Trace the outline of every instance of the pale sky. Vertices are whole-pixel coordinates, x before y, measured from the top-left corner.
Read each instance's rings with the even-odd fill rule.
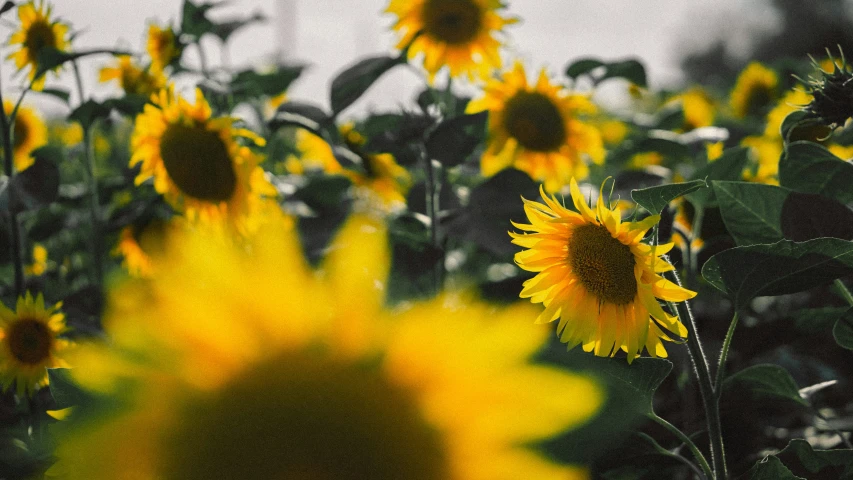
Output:
[[[680,81],[675,53],[685,45],[703,45],[702,39],[711,35],[721,20],[759,8],[754,0],[731,0],[725,3],[714,0],[510,0],[508,12],[521,18],[523,22],[507,28],[510,38],[510,56],[521,58],[533,68],[546,67],[554,74],[560,73],[571,60],[585,56],[614,60],[629,57],[638,57],[645,61],[652,89],[675,85]],[[335,73],[360,56],[391,51],[395,41],[389,29],[393,17],[381,13],[388,0],[286,0],[291,6],[285,9],[279,7],[285,0],[231,0],[213,16],[247,15],[260,10],[270,21],[238,32],[233,36],[228,52],[232,65],[261,67],[274,59],[284,38],[293,43],[287,57],[310,64],[310,69],[290,88],[290,98],[328,105],[328,85]],[[75,49],[105,47],[143,51],[148,21],[178,23],[182,1],[178,0],[53,0],[54,13],[82,32],[74,42]],[[422,82],[414,72],[401,69],[382,80],[361,102],[360,109],[386,108],[409,103]],[[101,96],[110,94],[109,86],[97,85],[97,69],[111,59],[99,55],[82,64],[86,92]],[[7,95],[17,82],[9,79],[14,66],[6,61],[2,67],[3,92]],[[67,71],[60,80],[48,80],[48,84],[73,90],[72,75]],[[0,37],[7,39],[12,27],[7,21],[16,19],[11,11],[0,26]],[[206,44],[208,55],[218,62],[219,41],[211,39]],[[44,108],[56,111],[59,103],[50,100],[39,102]],[[745,33],[735,29],[726,33],[735,38]],[[196,61],[196,52],[191,50],[186,58]],[[8,55],[10,49],[6,46],[2,56]]]

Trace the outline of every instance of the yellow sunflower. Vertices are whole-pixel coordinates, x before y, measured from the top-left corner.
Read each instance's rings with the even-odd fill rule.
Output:
[[[16,170],[20,172],[31,166],[34,162],[34,158],[30,155],[32,151],[47,144],[48,137],[47,126],[37,111],[29,107],[21,106],[17,112],[12,132],[13,152],[13,156]],[[4,109],[7,116],[11,114],[14,107],[14,103],[8,101],[4,101]]]
[[[533,179],[544,182],[546,191],[555,192],[567,184],[572,177],[584,178],[588,175],[587,158],[598,164],[603,163],[605,155],[601,134],[596,128],[582,121],[579,116],[596,112],[596,107],[586,96],[567,93],[558,84],[551,84],[543,68],[535,85],[529,85],[523,64],[517,62],[512,70],[505,73],[501,79],[492,80],[486,85],[484,96],[469,103],[465,112],[472,113],[487,110],[489,114],[489,144],[481,159],[481,168],[483,175],[490,176],[508,167],[514,167],[529,174]]]
[[[137,277],[150,278],[155,270],[151,255],[156,255],[165,249],[165,243],[168,238],[168,233],[180,227],[176,224],[177,220],[168,222],[157,219],[143,225],[130,225],[122,229],[119,235],[119,240],[112,254],[123,256],[123,264],[130,275]]]
[[[41,244],[37,243],[33,245],[32,256],[33,263],[25,267],[25,272],[27,275],[40,276],[46,272],[48,267],[48,250]]]
[[[568,209],[541,191],[545,204],[524,199],[526,213],[531,224],[513,224],[527,233],[510,233],[514,243],[527,249],[516,254],[515,261],[523,269],[538,273],[535,277],[525,282],[520,296],[546,307],[537,318],[537,324],[559,319],[557,332],[569,348],[582,344],[584,350],[599,356],[614,356],[619,350],[626,351],[629,363],[645,348],[651,356],[664,357],[668,355],[661,340],[672,340],[661,328],[686,338],[687,330],[677,317],[670,315],[661,308],[658,299],[676,302],[692,298],[695,292],[684,289],[657,274],[674,269],[667,261],[659,258],[673,247],[672,243],[650,246],[641,242],[647,231],[659,221],[660,216],[654,215],[637,222],[622,222],[620,208],[610,210],[600,192],[595,211],[586,204],[576,182],[571,180],[571,196],[578,213]]]
[[[131,167],[141,163],[141,169],[136,179],[137,185],[153,177],[155,190],[162,195],[178,210],[184,212],[189,219],[242,221],[249,214],[262,195],[275,195],[275,190],[264,177],[264,172],[258,165],[261,158],[248,147],[237,143],[240,137],[261,146],[265,141],[251,131],[233,126],[235,119],[230,117],[211,118],[211,109],[200,90],[196,89],[195,105],[174,94],[171,87],[152,96],[151,103],[146,105],[143,113],[137,116],[131,139],[132,156],[130,162]]]
[[[28,291],[25,296],[18,298],[15,313],[0,302],[0,377],[5,391],[14,384],[16,392],[19,396],[26,395],[30,396],[39,388],[48,384],[47,368],[68,367],[59,355],[68,345],[68,341],[58,337],[67,331],[63,315],[59,310],[61,303],[49,308],[45,307],[43,296],[40,294],[34,299]]]
[[[542,344],[548,332],[527,327],[517,319],[530,312],[530,305],[495,308],[454,293],[392,313],[382,307],[389,264],[386,226],[366,217],[354,217],[342,228],[319,275],[308,269],[293,230],[271,227],[239,249],[196,231],[175,239],[154,280],[129,282],[111,292],[105,324],[110,343],[80,346],[74,354],[72,374],[84,387],[116,400],[119,407],[99,418],[75,412],[59,426],[58,462],[49,473],[69,479],[179,478],[185,480],[216,478],[299,478],[445,480],[588,479],[585,469],[557,464],[525,446],[585,422],[600,406],[603,392],[591,379],[527,361]]]
[[[329,174],[336,174],[341,172],[343,168],[335,157],[331,147],[324,139],[304,129],[298,129],[295,134],[296,142],[296,147],[300,154],[299,157],[291,156],[286,160],[286,166],[288,173],[297,174],[303,174],[307,171],[313,170],[320,171]]]
[[[19,71],[30,65],[28,79],[33,82],[33,90],[42,90],[45,80],[44,74],[35,80],[38,69],[38,57],[40,52],[47,47],[62,51],[66,50],[69,45],[67,38],[68,26],[60,22],[50,19],[52,6],[45,6],[44,0],[39,0],[38,4],[33,0],[18,6],[18,14],[21,24],[21,28],[9,37],[9,45],[20,44],[20,49],[8,56],[9,59],[13,59]],[[53,71],[58,71],[58,66]]]
[[[420,54],[424,56],[423,64],[431,83],[438,72],[447,64],[451,78],[466,74],[469,79],[487,79],[492,72],[502,66],[499,50],[501,43],[495,36],[501,34],[504,26],[518,22],[517,18],[503,16],[498,12],[506,7],[500,0],[391,0],[385,12],[396,15],[397,20],[393,27],[401,36],[397,49],[410,44],[408,55],[410,59]]]
[[[748,115],[753,115],[761,112],[776,96],[778,85],[778,77],[776,73],[759,62],[751,62],[740,74],[730,95],[730,106],[734,115],[738,118],[744,118]]]
[[[163,88],[166,84],[166,80],[161,71],[148,71],[134,64],[132,58],[127,55],[118,56],[118,64],[111,67],[105,67],[100,70],[99,79],[100,82],[107,82],[113,80],[117,80],[119,85],[126,94],[133,95],[143,95],[147,97]]]
[[[716,116],[716,106],[714,101],[706,91],[700,87],[693,87],[669,100],[666,104],[671,104],[677,102],[681,104],[684,116],[684,121],[681,130],[688,131],[698,128],[712,125]]]
[[[147,51],[151,59],[151,69],[156,72],[162,72],[165,67],[172,63],[174,59],[180,56],[181,48],[178,42],[174,31],[171,26],[162,29],[158,26],[153,24],[149,26],[147,41]]]

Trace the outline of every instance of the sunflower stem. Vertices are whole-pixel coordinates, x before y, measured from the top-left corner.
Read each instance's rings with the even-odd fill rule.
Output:
[[[666,429],[674,435],[688,447],[701,468],[701,471],[691,462],[678,455],[668,451],[671,455],[675,455],[680,458],[693,468],[700,476],[705,475],[703,476],[709,480],[714,478],[711,468],[706,458],[691,439],[679,429],[663,418],[652,412],[647,416]],[[649,437],[655,444],[654,440]]]
[[[438,201],[436,193],[438,186],[438,181],[432,159],[428,155],[426,151],[425,145],[421,145],[421,155],[425,165],[426,174],[425,195],[426,211],[430,221],[429,229],[430,235],[430,241],[433,247],[440,249],[438,230]],[[443,261],[433,267],[433,281],[434,293],[438,294],[441,288]]]
[[[15,294],[16,298],[23,295],[25,284],[23,264],[21,232],[16,211],[17,197],[16,190],[13,183],[14,173],[14,163],[12,143],[10,118],[6,114],[2,94],[0,94],[0,126],[3,139],[4,171],[8,181],[6,190],[8,211],[11,234],[11,252],[13,260]]]
[[[699,338],[696,323],[689,306],[688,301],[676,303],[677,314],[688,329],[687,343],[689,355],[693,364],[705,410],[710,442],[711,459],[714,467],[715,480],[724,480],[728,478],[725,461],[725,456],[719,411],[719,402],[714,390],[708,361]],[[682,286],[680,279],[674,270],[666,273],[677,285]]]
[[[714,384],[715,394],[718,401],[722,393],[722,385],[725,375],[725,364],[732,340],[739,318],[739,313],[736,309],[729,327],[720,353],[716,375],[716,380]]]
[[[103,267],[101,255],[102,249],[102,243],[99,213],[100,205],[98,196],[97,179],[95,173],[95,159],[92,146],[91,131],[91,126],[81,125],[83,131],[84,163],[89,183],[90,216],[92,233],[91,249],[94,279],[94,285],[100,286],[103,279]],[[80,106],[84,103],[85,99],[79,67],[76,61],[72,61],[75,80]]]
[[[836,279],[834,282],[834,286],[836,290],[839,294],[849,305],[853,306],[853,295],[840,279]]]

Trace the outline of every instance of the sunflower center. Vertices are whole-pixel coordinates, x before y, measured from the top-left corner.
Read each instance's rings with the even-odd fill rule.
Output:
[[[552,100],[545,95],[538,92],[519,92],[507,101],[505,109],[504,126],[508,133],[518,141],[521,146],[528,150],[539,152],[546,152],[558,150],[566,141],[566,127],[564,119],[559,110]]]
[[[480,6],[471,0],[428,0],[424,5],[423,15],[424,19],[424,28],[427,34],[436,39],[452,45],[466,44],[474,39],[480,31],[483,13]]]
[[[56,37],[50,24],[43,20],[35,20],[27,30],[25,38],[24,45],[29,51],[30,60],[37,61],[39,52],[45,47],[56,47]]]
[[[757,115],[761,113],[764,108],[772,100],[772,92],[766,85],[754,85],[748,92],[746,100],[746,113],[752,115]]]
[[[25,144],[29,137],[30,132],[28,126],[24,120],[23,122],[20,116],[15,120],[13,130],[13,148],[17,150],[20,146]]]
[[[188,126],[180,124],[172,124],[167,128],[162,137],[160,146],[161,154],[166,171],[173,182],[184,194],[203,201],[218,202],[230,200],[236,189],[237,181],[233,165],[226,145],[216,132],[207,130],[202,126]]]
[[[286,354],[262,365],[214,393],[190,402],[178,428],[164,442],[164,478],[187,480],[220,478],[310,480],[442,480],[450,477],[444,447],[438,434],[424,421],[410,392],[389,383],[375,367],[352,364],[329,358],[320,351]]]
[[[8,331],[6,340],[12,355],[16,360],[24,364],[32,365],[36,365],[49,358],[53,341],[53,335],[47,325],[42,322],[32,319],[25,318],[18,321],[11,325]]]
[[[588,224],[576,227],[568,245],[570,266],[586,290],[598,297],[600,303],[623,305],[631,303],[637,294],[637,283],[634,275],[635,259],[629,247],[613,237],[605,226]]]

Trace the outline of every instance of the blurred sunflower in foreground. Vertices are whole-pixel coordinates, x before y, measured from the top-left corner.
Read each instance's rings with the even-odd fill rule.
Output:
[[[30,65],[28,77],[33,83],[33,90],[42,90],[45,80],[45,74],[35,80],[38,69],[38,56],[46,48],[51,48],[61,51],[68,49],[69,43],[67,38],[68,26],[60,22],[51,19],[52,6],[46,6],[43,0],[36,1],[32,0],[18,6],[18,16],[21,22],[20,29],[11,35],[8,42],[11,45],[20,44],[20,49],[6,57],[13,60],[19,71]],[[59,66],[52,70],[57,71]]]
[[[486,85],[484,97],[469,102],[466,113],[474,113],[486,110],[489,114],[489,144],[481,159],[481,169],[484,176],[491,176],[507,167],[514,167],[527,173],[534,179],[543,182],[547,191],[554,192],[567,185],[572,177],[585,178],[589,171],[585,160],[589,159],[598,165],[603,163],[605,155],[601,134],[597,129],[581,120],[580,115],[596,113],[597,108],[586,96],[566,93],[559,85],[551,83],[543,68],[535,85],[529,85],[523,64],[517,62],[512,70],[506,72],[501,79],[492,80]]]
[[[230,117],[211,118],[211,108],[200,90],[196,90],[195,105],[175,94],[171,87],[152,96],[151,103],[146,105],[143,113],[137,116],[131,140],[132,155],[130,165],[142,164],[136,180],[137,185],[152,177],[156,191],[191,220],[209,220],[226,219],[239,226],[262,195],[275,195],[275,191],[265,178],[263,171],[258,165],[260,157],[247,146],[237,143],[240,138],[262,146],[264,140],[249,130],[234,127],[235,119]]]
[[[47,126],[37,111],[29,107],[21,106],[17,111],[12,131],[13,155],[16,171],[23,171],[34,163],[34,158],[30,155],[32,151],[47,144],[48,137]],[[9,101],[4,101],[4,109],[7,116],[11,115],[15,105]]]
[[[688,332],[678,318],[667,313],[659,305],[658,300],[677,302],[692,298],[696,294],[661,277],[658,273],[669,271],[675,268],[660,257],[673,247],[673,243],[651,246],[640,242],[646,234],[661,218],[655,214],[637,222],[622,222],[620,208],[609,209],[600,191],[595,212],[586,204],[576,182],[571,180],[571,198],[578,213],[568,209],[541,191],[545,204],[524,199],[524,208],[531,224],[512,224],[527,233],[510,233],[514,243],[527,249],[516,254],[515,261],[523,269],[537,273],[535,277],[526,281],[520,296],[546,307],[537,317],[537,324],[559,320],[557,332],[570,349],[581,343],[584,350],[599,356],[614,356],[619,350],[626,351],[629,363],[645,348],[653,357],[666,357],[667,353],[661,340],[673,341],[663,328],[681,337],[686,337]]]
[[[0,302],[0,377],[4,391],[14,385],[16,393],[20,396],[26,395],[31,396],[39,388],[48,384],[47,368],[68,367],[61,354],[68,346],[68,341],[59,337],[66,331],[64,315],[59,310],[61,304],[46,308],[42,294],[34,298],[28,291],[25,296],[19,297],[14,313]]]
[[[499,50],[501,43],[494,35],[501,33],[504,26],[518,22],[518,18],[502,16],[498,11],[506,6],[499,0],[391,0],[385,12],[398,16],[393,28],[402,36],[396,48],[403,48],[409,45],[408,54],[410,59],[420,54],[424,56],[423,64],[431,83],[438,72],[447,64],[452,78],[467,74],[469,79],[487,79],[492,72],[502,66]]]
[[[592,380],[547,366],[527,364],[527,359],[541,346],[547,333],[517,320],[529,313],[530,305],[495,308],[454,293],[392,313],[382,307],[390,262],[385,225],[357,215],[343,227],[319,273],[308,269],[294,231],[276,225],[237,248],[224,239],[194,232],[171,240],[153,281],[134,280],[113,290],[105,324],[111,342],[81,346],[74,352],[72,375],[82,386],[109,400],[110,410],[78,409],[59,428],[58,463],[48,472],[61,478],[93,480],[143,478],[182,479],[239,478],[244,479],[297,478],[445,480],[560,479],[588,478],[585,469],[556,464],[526,447],[586,421],[602,403],[602,392]]]

